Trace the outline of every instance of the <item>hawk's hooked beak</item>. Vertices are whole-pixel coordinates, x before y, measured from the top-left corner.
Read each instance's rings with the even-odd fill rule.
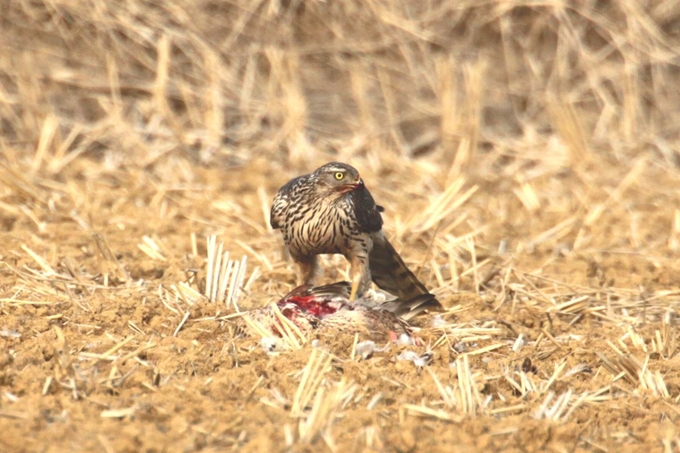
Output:
[[[343,193],[347,193],[357,189],[365,188],[363,180],[360,178],[356,183],[350,184],[345,184],[340,187],[340,192]]]

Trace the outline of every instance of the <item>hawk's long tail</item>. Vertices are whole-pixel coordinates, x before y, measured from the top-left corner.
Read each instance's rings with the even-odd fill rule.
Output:
[[[373,282],[380,288],[396,296],[400,299],[408,302],[418,296],[425,295],[430,295],[428,290],[408,268],[398,253],[384,235],[385,234],[381,231],[373,235],[373,248],[369,255],[369,265]],[[432,296],[431,300],[421,310],[428,309],[434,311],[443,311],[443,308],[437,299]]]
[[[425,311],[442,311],[443,307],[442,306],[433,294],[427,293],[429,294],[422,294],[408,300],[397,299],[393,301],[385,302],[379,305],[378,308],[390,312],[400,319],[405,321],[409,321]]]

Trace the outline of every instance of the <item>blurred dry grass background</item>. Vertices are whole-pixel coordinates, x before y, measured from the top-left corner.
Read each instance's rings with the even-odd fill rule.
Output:
[[[263,158],[268,168],[261,171],[279,183],[330,159],[345,160],[360,168],[375,191],[397,182],[402,193],[436,197],[462,176],[493,196],[514,191],[522,205],[486,206],[479,225],[498,215],[520,227],[536,212],[547,210],[569,213],[618,198],[633,184],[652,181],[678,165],[678,37],[680,30],[675,2],[580,2],[531,3],[521,2],[300,2],[51,2],[9,1],[2,4],[0,120],[3,160],[34,175],[70,175],[84,170],[68,166],[82,156],[104,164],[88,172],[129,174],[139,170],[174,188],[197,180],[190,166],[197,164],[226,170]],[[637,164],[641,165],[618,191],[604,193],[602,186],[615,186]]]
[[[41,425],[44,413],[65,404],[85,424],[102,416],[97,437],[77,437],[91,448],[122,452],[146,443],[124,442],[146,433],[144,422],[166,417],[174,403],[152,399],[159,381],[188,389],[190,404],[172,423],[199,424],[190,435],[168,428],[186,449],[248,446],[253,451],[296,443],[373,450],[399,445],[415,450],[439,438],[482,449],[512,446],[517,451],[615,449],[622,444],[680,450],[680,435],[659,420],[677,421],[678,388],[675,313],[678,309],[680,230],[680,6],[677,1],[353,1],[266,1],[0,0],[0,212],[2,313],[10,330],[0,332],[11,360],[0,361],[0,385],[8,389],[0,404],[0,420],[24,436],[33,431],[25,419]],[[293,268],[280,257],[276,235],[268,229],[268,203],[280,184],[331,159],[356,165],[386,212],[386,229],[407,260],[460,321],[443,328],[435,361],[427,376],[396,367],[404,386],[381,395],[400,407],[383,408],[382,419],[354,403],[366,394],[348,382],[328,379],[326,398],[316,392],[325,423],[309,415],[292,434],[283,397],[266,400],[261,367],[282,368],[288,361],[233,352],[232,369],[204,357],[231,357],[212,327],[164,308],[157,286],[177,283],[205,250],[189,238],[216,232],[236,255],[245,252],[260,276],[248,285],[246,305],[257,306],[291,288]],[[370,361],[348,366],[347,375],[369,388],[383,385]],[[265,410],[270,421],[253,428],[246,419],[222,422],[219,410]],[[298,382],[276,371],[266,378],[267,392],[281,388],[291,399]],[[214,377],[226,390],[210,390],[222,403],[240,391],[246,399],[217,409],[202,397]],[[541,373],[522,368],[521,336],[531,339],[529,355]],[[466,357],[447,346],[463,343],[479,346],[471,369]],[[595,369],[592,386],[566,369],[584,364]],[[309,349],[290,358],[290,374],[306,365]],[[91,413],[76,402],[79,392],[99,398]],[[75,372],[71,354],[92,365],[91,374]],[[137,406],[135,392],[148,392],[148,406]],[[452,362],[461,372],[441,384]],[[115,419],[130,421],[120,440]],[[435,422],[408,422],[410,412]],[[568,396],[550,406],[554,390]],[[51,431],[44,439],[62,439],[63,431]],[[20,450],[21,442],[8,439],[4,443]],[[134,402],[134,411],[112,410]],[[455,434],[447,423],[463,423]],[[197,422],[194,410],[208,415]]]
[[[375,149],[404,158],[434,156],[445,170],[457,159],[469,164],[475,154],[494,151],[502,157],[515,149],[498,149],[506,139],[523,140],[548,152],[550,138],[556,137],[568,148],[566,164],[580,162],[592,152],[612,154],[619,161],[652,149],[672,161],[680,95],[678,88],[678,10],[675,2],[544,2],[324,2],[279,1],[263,2],[167,2],[8,1],[2,3],[2,132],[4,149],[34,150],[41,138],[51,138],[60,157],[75,152],[95,155],[128,165],[153,164],[163,155],[191,155],[196,161],[238,164],[259,155],[298,165],[321,151],[340,150],[341,157],[375,156]]]

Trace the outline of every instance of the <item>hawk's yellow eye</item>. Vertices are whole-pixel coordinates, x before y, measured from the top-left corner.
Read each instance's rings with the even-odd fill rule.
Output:
[[[336,172],[335,175],[334,174],[336,180],[342,180],[344,178],[345,174],[342,172]]]

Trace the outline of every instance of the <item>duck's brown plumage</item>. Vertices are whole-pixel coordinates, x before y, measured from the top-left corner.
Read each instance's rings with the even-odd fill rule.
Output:
[[[363,337],[383,339],[393,333],[397,335],[412,333],[407,321],[429,309],[436,308],[440,305],[431,294],[417,296],[409,300],[395,300],[375,306],[373,302],[360,298],[350,302],[350,284],[345,281],[316,287],[306,286],[299,286],[285,296],[276,304],[281,313],[303,332],[317,330],[321,332],[358,333]],[[280,322],[270,305],[247,312],[243,315],[255,321],[273,335],[277,335],[279,330],[276,325]],[[238,332],[245,333],[247,326],[242,321],[237,328]]]

